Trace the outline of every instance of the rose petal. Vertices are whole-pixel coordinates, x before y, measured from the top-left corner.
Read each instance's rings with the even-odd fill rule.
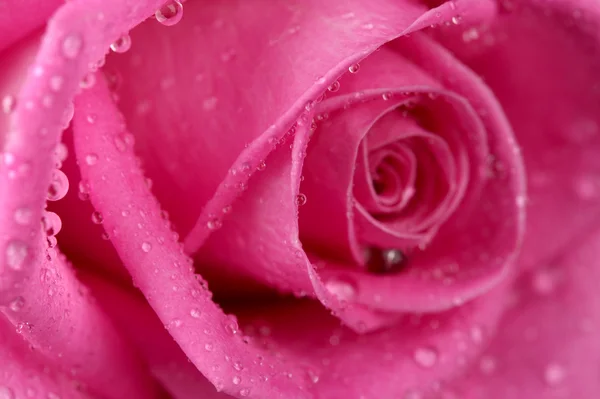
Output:
[[[0,11],[0,51],[4,50],[21,39],[45,25],[48,19],[59,6],[63,4],[63,0],[7,0],[2,2],[2,8]],[[21,46],[20,43],[17,47]]]
[[[231,394],[252,397],[280,396],[301,398],[307,396],[303,371],[296,365],[267,354],[242,340],[235,326],[235,318],[229,319],[211,299],[210,292],[201,286],[202,281],[194,275],[190,259],[184,255],[167,222],[163,219],[159,205],[149,191],[130,145],[121,146],[114,142],[124,133],[121,115],[117,112],[102,76],[97,76],[97,84],[77,97],[74,124],[74,138],[77,158],[81,167],[82,177],[90,183],[90,198],[97,211],[103,215],[103,225],[111,237],[112,242],[136,284],[146,297],[154,310],[176,341],[200,371],[221,390]],[[225,355],[244,366],[238,370],[224,360]],[[92,153],[96,161],[92,163],[85,162]],[[292,374],[292,379],[283,374],[283,369]],[[213,345],[213,351],[205,350],[207,344]],[[90,121],[88,117],[92,112],[97,116]],[[264,356],[264,362],[259,362],[259,356]]]
[[[212,383],[208,381],[188,359],[183,351],[177,345],[151,308],[148,304],[132,292],[128,292],[110,281],[88,273],[82,277],[99,304],[115,322],[118,327],[127,337],[129,341],[147,362],[150,371],[153,375],[167,390],[174,399],[219,399],[232,398],[232,396],[216,391]],[[207,350],[212,348],[208,345]]]
[[[12,118],[14,133],[6,137],[3,144],[3,160],[0,164],[0,185],[2,192],[0,199],[0,224],[2,231],[11,233],[1,235],[0,244],[4,255],[15,242],[22,248],[34,248],[40,240],[40,230],[17,222],[13,216],[15,209],[26,208],[31,212],[31,220],[40,220],[46,194],[53,170],[53,151],[68,115],[69,105],[89,65],[101,58],[111,42],[153,12],[163,2],[159,0],[148,0],[142,6],[136,1],[93,1],[64,4],[55,14],[51,20],[30,73],[20,90],[16,109]],[[30,272],[28,266],[32,257],[24,251],[25,255],[18,270],[7,269],[7,256],[1,257],[0,294],[21,280]],[[52,84],[59,79],[60,85]]]
[[[600,396],[600,380],[598,376],[600,360],[600,342],[597,338],[600,333],[600,302],[598,298],[597,282],[600,277],[600,232],[596,231],[563,255],[542,264],[535,270],[531,270],[521,276],[512,290],[510,307],[498,325],[498,333],[485,353],[469,372],[450,386],[450,391],[465,399],[511,397],[517,399],[540,398],[594,398]]]
[[[527,218],[527,233],[523,248],[523,265],[530,268],[565,251],[580,240],[582,232],[597,224],[600,217],[600,164],[598,154],[600,150],[600,103],[598,87],[600,44],[600,12],[595,2],[583,0],[511,1],[502,14],[489,26],[465,24],[442,30],[437,38],[486,81],[487,85],[493,90],[511,123],[525,159],[528,185]],[[462,89],[459,83],[446,82],[460,93]]]
[[[81,391],[78,383],[65,374],[48,367],[42,356],[30,349],[26,342],[16,333],[13,325],[2,317],[0,321],[0,337],[2,344],[0,348],[0,361],[2,373],[0,373],[0,397],[9,399],[31,397],[61,397],[77,399],[92,398],[86,393]]]

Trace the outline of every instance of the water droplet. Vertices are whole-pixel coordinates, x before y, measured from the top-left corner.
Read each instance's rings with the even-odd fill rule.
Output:
[[[582,176],[575,179],[574,184],[575,184],[574,188],[577,195],[583,200],[594,200],[600,196],[600,179],[594,176]]]
[[[170,0],[167,4],[163,5],[160,9],[156,11],[155,16],[158,22],[166,26],[172,26],[176,24],[181,20],[183,13],[183,6],[180,1],[176,0]]]
[[[263,160],[261,160],[257,166],[257,170],[260,171],[261,171],[265,170],[266,166],[266,162]]]
[[[96,164],[98,160],[98,155],[94,153],[90,153],[85,156],[85,161],[87,165],[92,166]]]
[[[199,318],[201,314],[201,313],[198,309],[194,308],[195,309],[190,310],[190,316],[194,318]]]
[[[142,250],[147,253],[152,249],[152,244],[148,242],[143,242],[141,246]]]
[[[56,92],[60,91],[63,85],[64,81],[63,77],[58,75],[51,77],[49,81],[49,85],[50,89]]]
[[[206,351],[210,351],[209,352],[213,350],[213,345],[209,343],[207,343],[206,345],[205,343],[205,347],[204,345]]]
[[[88,114],[86,118],[86,119],[89,124],[93,124],[95,123],[97,119],[97,115],[95,114]]]
[[[20,225],[24,225],[25,226],[30,224],[32,220],[32,211],[28,208],[24,207],[16,210],[13,217],[15,222]]]
[[[479,38],[479,31],[475,28],[471,28],[463,32],[462,37],[464,42],[468,42],[476,40]]]
[[[393,96],[394,95],[390,92],[386,92],[382,94],[382,98],[385,102],[386,101],[390,100]]]
[[[307,198],[305,194],[299,193],[296,198],[296,202],[297,206],[302,206],[306,204],[307,200]]]
[[[233,384],[238,385],[241,383],[241,377],[236,375],[237,376],[234,376],[232,380]]]
[[[130,49],[131,45],[131,37],[127,34],[125,34],[120,37],[114,42],[110,45],[110,48],[113,52],[118,53],[124,53],[128,51]]]
[[[5,114],[9,114],[13,111],[14,111],[16,105],[16,101],[14,97],[11,95],[7,95],[3,97],[2,102],[2,109]]]
[[[79,55],[82,48],[83,42],[81,38],[78,34],[69,34],[63,39],[62,46],[62,52],[63,56],[69,59],[75,59]]]
[[[25,301],[23,297],[22,296],[18,296],[11,301],[9,305],[9,309],[14,312],[16,312],[20,311],[23,307],[25,303]],[[3,397],[0,394],[0,399]]]
[[[339,81],[335,81],[328,87],[328,91],[331,92],[336,92],[340,89],[340,85]]]
[[[98,211],[94,211],[91,216],[91,219],[93,223],[98,224],[102,224],[104,219],[103,220],[103,215],[99,212]]]
[[[348,68],[349,72],[353,74],[358,72],[360,68],[360,65],[358,64],[353,64]]]
[[[41,219],[42,227],[45,232],[47,236],[54,236],[60,232],[62,225],[62,220],[57,214],[53,212],[45,211],[43,214]]]
[[[566,372],[563,366],[557,363],[551,363],[547,365],[544,371],[544,379],[548,385],[554,386],[558,385],[564,381],[566,374]]]
[[[438,359],[438,354],[436,350],[430,347],[421,347],[416,349],[413,355],[415,361],[419,366],[427,368],[433,367],[437,363]]]
[[[239,393],[241,397],[245,397],[249,396],[250,392],[250,389],[246,388],[242,388],[244,389],[241,389]]]
[[[338,278],[328,280],[325,284],[325,288],[330,292],[341,300],[347,301],[351,300],[356,296],[357,290],[354,282],[347,280]]]
[[[539,270],[533,274],[531,282],[533,290],[540,295],[548,295],[552,293],[555,289],[557,282],[557,274],[549,270]]]
[[[492,374],[496,369],[496,361],[493,357],[489,356],[484,356],[480,359],[479,366],[479,367],[482,373],[488,375]]]
[[[79,184],[78,189],[79,193],[78,194],[79,199],[83,200],[85,201],[89,199],[89,195],[90,187],[89,182],[86,180],[82,180]]]
[[[473,326],[470,332],[471,338],[473,342],[478,344],[482,342],[483,340],[483,329],[479,326]]]
[[[209,230],[216,230],[222,227],[222,223],[220,219],[216,218],[212,218],[207,222],[207,226]]]
[[[79,84],[79,86],[83,89],[87,89],[92,87],[95,85],[96,79],[95,74],[92,72],[88,72],[82,79]]]
[[[407,260],[403,252],[397,249],[387,249],[371,248],[366,251],[366,257],[367,267],[370,272],[379,274],[394,273],[404,270]]]
[[[458,25],[462,19],[460,16],[454,16],[451,18],[451,22],[455,25]]]
[[[54,169],[52,175],[51,180],[46,197],[50,201],[56,201],[62,199],[66,194],[68,192],[69,184],[67,176],[61,171],[57,169]]]
[[[28,254],[28,248],[27,244],[21,241],[15,240],[9,242],[6,248],[5,252],[6,260],[6,264],[11,268],[15,270],[21,270],[23,266],[25,260]]]
[[[15,399],[16,397],[13,390],[11,388],[4,386],[0,386],[0,399]]]

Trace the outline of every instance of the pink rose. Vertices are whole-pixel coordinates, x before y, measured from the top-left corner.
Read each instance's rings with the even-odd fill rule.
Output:
[[[596,398],[600,396],[600,299],[596,286],[600,267],[600,8],[595,0],[433,0],[255,1],[75,0],[10,0],[0,5],[0,140],[0,379],[0,398],[294,398],[359,399]]]

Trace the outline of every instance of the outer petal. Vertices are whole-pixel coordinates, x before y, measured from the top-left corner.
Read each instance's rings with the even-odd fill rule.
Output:
[[[510,307],[499,324],[497,334],[484,354],[471,371],[449,387],[449,392],[466,399],[501,398],[530,399],[570,398],[593,399],[600,395],[600,340],[600,302],[596,283],[600,277],[600,232],[596,230],[567,253],[542,264],[538,269],[523,274],[514,285]]]
[[[218,389],[234,395],[262,398],[267,397],[307,397],[305,372],[295,362],[270,356],[242,339],[238,333],[235,317],[227,317],[213,301],[204,281],[194,274],[190,259],[186,257],[161,213],[160,206],[150,193],[130,146],[122,142],[124,125],[120,116],[114,106],[104,81],[98,76],[96,85],[77,97],[74,124],[74,135],[77,158],[81,166],[82,176],[90,184],[90,199],[103,218],[103,223],[120,257],[132,276],[134,282],[144,294],[154,310],[176,341],[196,366]]]
[[[529,199],[527,209],[528,218],[522,259],[524,267],[532,267],[566,251],[581,239],[582,232],[597,224],[600,218],[600,115],[600,8],[597,2],[590,0],[522,0],[507,2],[503,13],[491,24],[476,26],[467,23],[441,30],[438,39],[448,47],[473,70],[483,78],[496,95],[513,127],[526,164]]]

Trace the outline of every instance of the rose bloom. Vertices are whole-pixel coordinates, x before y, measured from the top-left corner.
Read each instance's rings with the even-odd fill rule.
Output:
[[[600,3],[594,0],[190,0],[4,0],[0,10],[0,399],[156,398],[495,399],[600,398],[600,102]]]

